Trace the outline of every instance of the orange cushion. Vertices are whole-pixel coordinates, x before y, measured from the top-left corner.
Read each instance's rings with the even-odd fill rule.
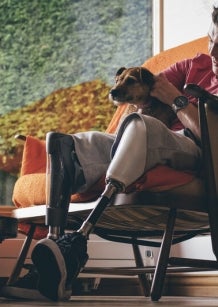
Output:
[[[21,176],[29,174],[44,173],[46,172],[46,156],[45,145],[45,141],[43,141],[31,136],[27,136],[26,139],[24,147],[22,160],[21,171]]]
[[[145,174],[127,189],[127,192],[147,190],[154,191],[161,191],[168,190],[175,187],[183,185],[193,180],[194,176],[193,174],[186,172],[177,171],[167,166],[159,165]],[[45,187],[46,177],[45,173],[41,173],[37,174],[30,174],[21,176],[16,182],[14,188],[13,195],[12,199],[16,207],[28,207],[32,205],[40,205],[46,203],[46,198]],[[104,177],[102,177],[96,184],[95,186],[85,193],[75,194],[71,196],[71,202],[83,202],[90,201],[96,199],[100,195],[104,188],[105,184]]]
[[[200,38],[184,44],[169,49],[161,52],[145,61],[142,66],[145,67],[151,71],[155,74],[156,74],[170,66],[172,64],[187,58],[191,58],[195,56],[199,53],[202,53],[207,54],[208,52],[208,37],[206,36],[201,38]]]

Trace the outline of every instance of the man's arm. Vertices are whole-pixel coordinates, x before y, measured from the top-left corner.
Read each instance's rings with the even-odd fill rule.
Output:
[[[172,105],[176,97],[183,95],[173,84],[168,81],[166,77],[162,74],[155,76],[156,80],[156,81],[154,86],[151,92],[151,96],[158,98],[159,100],[168,105],[172,107]],[[191,103],[190,104],[189,104],[185,108],[178,111],[177,114],[178,119],[180,120],[184,127],[189,128],[193,133],[196,137],[200,138],[200,130],[199,125],[198,110],[196,106]]]

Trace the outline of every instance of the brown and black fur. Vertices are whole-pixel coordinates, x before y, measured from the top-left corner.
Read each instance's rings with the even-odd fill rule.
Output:
[[[154,75],[150,71],[145,68],[141,67],[135,67],[129,68],[121,67],[116,74],[115,80],[115,84],[110,91],[109,97],[116,106],[121,105],[127,103],[135,106],[137,111],[143,114],[151,116],[156,118],[163,122],[167,127],[171,127],[173,121],[176,117],[176,115],[171,108],[171,107],[161,102],[155,98],[150,96],[150,92],[154,84]]]

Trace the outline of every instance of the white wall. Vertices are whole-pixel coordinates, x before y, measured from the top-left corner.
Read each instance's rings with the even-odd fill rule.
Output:
[[[211,14],[214,0],[163,0],[164,14],[164,26],[163,31],[164,35],[163,40],[163,49],[167,49],[200,37],[207,35],[208,30],[211,20]]]

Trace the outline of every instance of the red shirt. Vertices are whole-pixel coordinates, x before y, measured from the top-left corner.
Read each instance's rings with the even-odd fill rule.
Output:
[[[183,95],[187,96],[190,102],[197,106],[197,100],[196,98],[185,93],[183,89],[184,85],[189,83],[193,83],[203,88],[212,94],[218,95],[218,80],[212,70],[212,61],[209,55],[202,54],[198,54],[197,56],[191,59],[186,59],[180,62],[174,64],[165,70],[163,72],[169,81],[173,84],[181,91]],[[173,131],[179,130],[184,128],[182,124],[179,120],[175,120],[171,128]]]

